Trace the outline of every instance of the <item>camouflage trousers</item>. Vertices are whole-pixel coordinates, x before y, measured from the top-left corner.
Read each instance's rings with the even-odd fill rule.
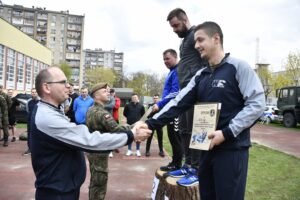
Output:
[[[104,200],[106,193],[107,188],[108,172],[108,154],[106,153],[91,153],[87,155],[89,162],[90,170],[91,178],[90,176],[89,195],[89,200]]]
[[[3,129],[3,133],[4,141],[7,141],[9,136],[9,128],[8,115],[4,115],[6,116],[1,116],[0,119],[0,128]]]

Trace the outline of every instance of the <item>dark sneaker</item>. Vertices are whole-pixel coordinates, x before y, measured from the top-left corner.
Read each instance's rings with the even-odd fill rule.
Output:
[[[31,153],[30,149],[27,149],[24,153],[23,155],[30,155]]]
[[[8,141],[4,141],[3,146],[6,147],[8,146]]]
[[[184,186],[191,186],[199,184],[199,181],[198,176],[197,176],[193,174],[190,174],[186,175],[186,176],[182,178],[175,182],[179,185]]]
[[[160,170],[165,171],[171,171],[176,170],[180,168],[180,166],[176,166],[172,163],[170,163],[166,166],[162,166],[161,165]]]
[[[160,151],[159,154],[159,156],[164,157],[165,155],[163,151]]]
[[[149,157],[150,156],[150,152],[148,150],[145,154],[146,157]]]
[[[178,178],[179,177],[183,177],[187,175],[197,175],[197,173],[196,169],[189,167],[188,168],[185,164],[183,167],[177,170],[172,171],[168,172],[168,175],[172,177]]]
[[[11,142],[15,142],[16,140],[16,138],[14,136],[11,141]]]

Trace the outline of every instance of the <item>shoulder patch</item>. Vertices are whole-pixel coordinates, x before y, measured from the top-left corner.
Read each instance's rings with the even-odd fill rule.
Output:
[[[104,115],[104,117],[105,119],[109,119],[113,117],[109,114],[108,114]]]

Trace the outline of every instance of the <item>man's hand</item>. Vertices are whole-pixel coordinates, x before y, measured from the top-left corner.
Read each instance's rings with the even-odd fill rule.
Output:
[[[159,110],[159,108],[157,104],[154,104],[152,107],[152,112],[158,112]]]
[[[211,142],[209,149],[211,149],[209,150],[213,149],[214,146],[217,145],[221,144],[224,140],[225,142],[225,139],[221,130],[216,130],[218,131],[215,131],[211,133],[208,134],[208,138],[213,140]]]
[[[134,135],[134,139],[136,142],[140,142],[145,140],[151,135],[152,131],[149,129],[148,128],[147,124],[141,121],[137,121],[139,122],[136,122],[134,126],[131,131],[132,131]]]

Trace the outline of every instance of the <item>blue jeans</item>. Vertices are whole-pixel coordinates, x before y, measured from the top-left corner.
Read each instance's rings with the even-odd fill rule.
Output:
[[[136,150],[140,150],[140,142],[137,142],[136,145]],[[128,144],[128,150],[132,150],[132,143],[130,144]]]

